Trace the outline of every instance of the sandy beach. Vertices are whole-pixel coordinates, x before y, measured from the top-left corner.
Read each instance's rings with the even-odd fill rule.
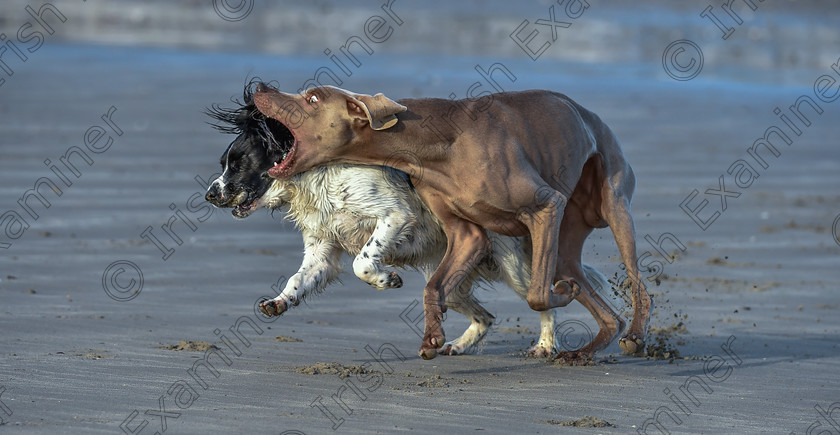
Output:
[[[377,292],[347,272],[323,294],[277,318],[263,318],[254,307],[264,297],[273,296],[298,267],[304,246],[299,232],[277,212],[260,211],[242,222],[203,201],[206,184],[221,170],[217,161],[232,137],[213,131],[202,109],[240,96],[248,77],[257,76],[294,91],[330,63],[322,47],[337,49],[353,31],[303,54],[209,50],[204,47],[153,47],[44,37],[43,45],[21,62],[10,47],[1,57],[14,72],[0,86],[0,401],[0,431],[7,433],[468,433],[811,433],[840,430],[840,296],[840,191],[840,103],[830,100],[840,81],[838,41],[826,33],[786,70],[761,66],[762,54],[745,54],[748,65],[738,64],[736,50],[760,43],[761,30],[785,25],[780,19],[753,13],[728,41],[698,15],[707,4],[661,12],[673,19],[618,52],[640,41],[658,50],[605,62],[560,55],[564,32],[601,32],[588,26],[619,18],[593,7],[574,20],[537,61],[518,48],[509,36],[520,22],[547,18],[548,3],[517,10],[496,7],[513,25],[485,31],[487,50],[470,53],[411,51],[413,36],[435,27],[395,8],[403,25],[379,8],[395,34],[375,52],[340,76],[342,87],[365,93],[385,92],[391,98],[466,95],[473,82],[496,87],[481,73],[495,69],[494,83],[506,91],[539,88],[561,91],[602,117],[616,133],[638,178],[633,203],[639,255],[646,256],[648,287],[656,302],[649,343],[657,346],[657,357],[624,356],[615,342],[586,367],[566,367],[523,355],[539,334],[539,316],[505,286],[482,286],[477,295],[497,319],[480,354],[420,360],[422,276],[406,270],[403,288]],[[687,22],[710,31],[692,37],[706,54],[702,70],[691,80],[675,80],[662,66],[662,49],[683,36],[660,29]],[[608,228],[591,235],[583,259],[610,278],[621,277],[620,258]],[[589,313],[576,303],[557,311],[561,348],[581,343],[597,328]],[[449,312],[445,325],[448,338],[455,338],[469,324],[461,315]],[[358,32],[380,3],[369,12],[349,14],[346,25]],[[233,26],[244,26],[271,6],[258,2],[254,13]],[[12,36],[26,20],[5,20],[4,33]],[[807,21],[822,4],[811,1],[808,14],[794,18]],[[750,150],[763,139],[769,147]]]

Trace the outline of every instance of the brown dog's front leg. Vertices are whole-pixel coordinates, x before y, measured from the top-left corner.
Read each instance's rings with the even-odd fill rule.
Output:
[[[491,252],[491,244],[484,230],[476,225],[462,219],[453,217],[443,226],[448,238],[447,249],[444,257],[425,287],[424,294],[425,332],[419,354],[424,359],[432,359],[438,355],[438,349],[445,344],[445,336],[442,326],[442,315],[446,310],[445,302],[446,296],[459,286],[477,264]]]
[[[438,352],[437,349],[443,346],[445,342],[445,334],[442,327],[443,313],[445,310],[445,306],[440,300],[439,292],[437,288],[433,288],[428,285],[424,288],[423,298],[424,302],[425,330],[421,345],[419,352],[420,357],[427,360],[435,358]]]

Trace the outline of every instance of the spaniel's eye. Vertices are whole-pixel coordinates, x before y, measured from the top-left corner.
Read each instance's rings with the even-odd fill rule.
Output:
[[[309,99],[309,102],[312,103],[317,103],[319,100],[317,96],[315,95],[311,95]]]

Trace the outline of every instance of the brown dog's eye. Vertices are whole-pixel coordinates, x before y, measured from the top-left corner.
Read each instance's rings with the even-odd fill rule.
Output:
[[[317,103],[319,100],[317,96],[315,95],[311,95],[309,99],[309,102],[312,103]]]

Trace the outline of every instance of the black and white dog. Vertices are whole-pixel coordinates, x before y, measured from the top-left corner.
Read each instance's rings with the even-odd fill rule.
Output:
[[[411,185],[407,174],[388,167],[344,165],[317,168],[285,180],[271,179],[266,171],[285,158],[294,140],[290,132],[280,123],[262,115],[253,104],[250,84],[244,91],[244,103],[238,108],[229,110],[214,105],[207,113],[219,122],[213,125],[221,131],[238,135],[220,158],[224,173],[207,188],[206,199],[217,207],[233,207],[233,217],[244,218],[260,208],[277,209],[288,206],[288,215],[302,231],[305,248],[303,263],[277,298],[262,302],[260,308],[267,316],[280,315],[311,293],[320,292],[342,272],[338,263],[344,252],[355,256],[353,267],[355,275],[378,290],[400,287],[402,283],[400,276],[385,266],[420,270],[427,279],[434,271],[446,250],[446,237],[435,217],[422,202]],[[447,306],[469,318],[472,323],[461,336],[442,347],[439,353],[451,355],[473,352],[495,319],[473,296],[473,288],[480,282],[504,282],[524,299],[530,289],[531,249],[529,239],[489,233],[493,248],[492,255],[464,280],[460,288],[449,295],[446,301]],[[557,351],[554,310],[540,311],[541,331],[539,341],[528,351],[531,356],[549,356]],[[609,296],[610,285],[602,274],[588,265],[584,265],[585,276],[603,296]]]

